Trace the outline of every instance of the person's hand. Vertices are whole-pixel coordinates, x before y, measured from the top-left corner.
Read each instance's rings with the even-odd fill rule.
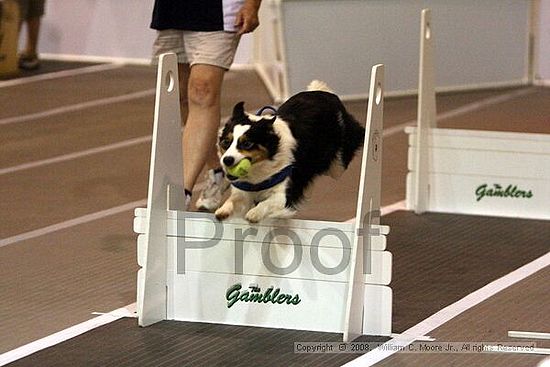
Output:
[[[260,6],[261,0],[246,0],[244,4],[238,13],[236,18],[235,25],[238,29],[238,34],[241,35],[254,31],[259,25],[258,11]]]

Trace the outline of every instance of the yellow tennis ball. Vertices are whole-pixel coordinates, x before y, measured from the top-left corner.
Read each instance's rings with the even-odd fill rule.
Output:
[[[251,167],[251,162],[248,158],[244,158],[237,164],[227,169],[227,172],[231,175],[239,178],[243,177],[247,175]]]

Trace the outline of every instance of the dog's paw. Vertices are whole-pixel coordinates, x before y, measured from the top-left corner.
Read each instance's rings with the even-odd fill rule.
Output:
[[[226,208],[222,207],[216,210],[215,213],[215,217],[219,220],[221,221],[226,219],[233,214],[232,213],[232,212]]]
[[[261,210],[260,210],[256,207],[255,207],[251,209],[246,213],[245,218],[248,222],[253,223],[257,223],[261,221],[265,217]]]

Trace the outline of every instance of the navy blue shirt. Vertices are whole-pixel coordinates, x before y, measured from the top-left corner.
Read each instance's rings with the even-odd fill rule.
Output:
[[[151,24],[151,28],[158,30],[175,29],[194,31],[236,31],[234,24],[236,15],[245,0],[155,0]]]

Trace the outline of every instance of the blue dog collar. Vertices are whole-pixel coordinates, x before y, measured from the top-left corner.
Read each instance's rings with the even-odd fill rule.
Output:
[[[256,113],[257,116],[260,116],[267,110],[271,111],[273,115],[277,115],[277,110],[276,108],[272,106],[267,105],[259,109]]]
[[[255,184],[246,181],[242,181],[230,182],[233,186],[243,191],[256,192],[268,189],[284,181],[291,173],[293,169],[293,165],[289,165],[280,171],[269,178],[259,183]]]

